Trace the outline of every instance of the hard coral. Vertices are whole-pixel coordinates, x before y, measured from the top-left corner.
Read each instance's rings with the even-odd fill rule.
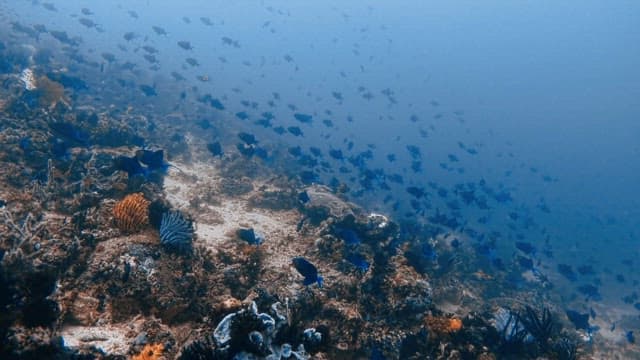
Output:
[[[433,332],[438,334],[442,334],[453,333],[458,331],[462,329],[462,321],[457,318],[441,317],[431,316],[427,316],[426,323],[429,329]]]
[[[189,253],[192,249],[192,244],[194,233],[193,222],[187,218],[179,211],[169,211],[163,214],[159,230],[160,234],[160,243],[169,250],[181,253]]]
[[[52,80],[45,76],[42,76],[37,79],[37,89],[39,96],[39,101],[41,106],[47,106],[52,109],[58,103],[62,103],[69,107],[69,103],[64,93],[64,86],[57,82]]]
[[[142,193],[129,194],[122,200],[116,204],[113,210],[113,214],[116,224],[122,231],[129,232],[134,232],[138,231],[148,224],[149,220],[149,201],[145,199]]]
[[[160,359],[164,350],[163,344],[159,343],[157,344],[147,344],[139,354],[132,357],[132,360],[156,360]]]

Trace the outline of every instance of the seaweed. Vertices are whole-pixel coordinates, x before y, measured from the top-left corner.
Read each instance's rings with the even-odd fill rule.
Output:
[[[544,307],[540,316],[531,306],[526,306],[524,313],[518,315],[519,320],[530,335],[533,336],[542,351],[547,352],[550,350],[549,340],[560,330],[560,325],[547,307]]]

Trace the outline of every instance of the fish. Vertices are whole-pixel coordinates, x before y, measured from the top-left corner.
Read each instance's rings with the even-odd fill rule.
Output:
[[[154,54],[160,52],[154,47],[149,45],[145,45],[141,47],[144,51],[150,54]]]
[[[166,171],[170,164],[164,161],[164,151],[161,149],[153,151],[151,150],[142,149],[136,151],[135,156],[139,162],[147,166],[149,170],[153,171],[158,170],[162,171],[162,172]]]
[[[213,26],[213,24],[210,18],[206,17],[200,17],[200,20],[204,25],[209,26]]]
[[[152,30],[158,35],[164,35],[166,36],[168,34],[164,28],[157,26],[152,26]]]
[[[182,41],[178,41],[177,44],[178,46],[185,50],[192,50],[193,48],[193,47],[189,41],[181,40]]]
[[[129,16],[135,19],[138,19],[139,17],[136,11],[130,11],[132,10],[128,11]]]
[[[142,166],[139,162],[136,156],[129,157],[122,155],[115,158],[115,166],[116,170],[124,171],[128,173],[129,178],[140,175],[147,177],[149,173],[147,169]]]
[[[312,121],[312,116],[307,114],[298,113],[294,113],[294,118],[298,121],[302,123],[311,123]]]
[[[323,285],[323,278],[318,275],[318,271],[316,267],[306,259],[302,257],[293,257],[292,262],[297,271],[304,277],[303,285],[307,286],[313,284],[315,281],[321,289]]]
[[[67,122],[53,122],[49,123],[49,127],[59,136],[71,142],[76,145],[86,146],[89,145],[90,134],[87,132]]]
[[[355,231],[354,231],[350,229],[349,229],[340,228],[336,229],[336,234],[348,245],[355,245],[360,244],[361,240]]]
[[[239,48],[240,46],[239,42],[230,38],[226,36],[221,38],[223,44],[226,45],[232,46],[236,48]]]
[[[302,131],[299,127],[295,126],[289,126],[288,128],[287,126],[287,131],[291,134],[297,137],[299,136],[303,136],[303,132]]]
[[[81,11],[82,14],[89,16],[94,14],[90,9],[86,8],[82,8]]]
[[[251,245],[259,245],[263,243],[265,238],[261,235],[255,232],[253,228],[240,228],[236,230],[236,234],[240,239],[245,241]]]
[[[139,86],[139,89],[143,92],[145,96],[149,97],[158,95],[156,90],[155,88],[155,84],[154,86],[144,85],[144,84]]]
[[[58,11],[54,4],[52,3],[42,3],[42,6],[46,9],[50,11],[58,12],[56,11]]]
[[[572,282],[574,282],[578,280],[577,275],[573,270],[571,266],[566,264],[558,264],[557,267],[559,273]]]
[[[81,18],[77,20],[84,26],[88,28],[91,28],[96,27],[96,23],[92,20],[87,18]]]
[[[187,17],[186,16],[182,18],[183,22],[187,23],[185,24],[190,24],[191,22],[191,20]]]
[[[322,119],[322,122],[326,127],[331,128],[335,125],[333,123],[332,121],[328,119],[324,119],[323,121]]]
[[[213,156],[217,156],[220,157],[223,155],[224,155],[223,149],[220,143],[221,142],[215,142],[211,143],[208,143],[207,145],[207,149]]]
[[[194,58],[186,58],[185,61],[188,64],[193,67],[196,67],[200,65],[198,61]]]
[[[248,145],[244,143],[240,143],[236,144],[236,147],[241,154],[249,158],[253,156],[256,148],[255,145]]]
[[[536,249],[531,243],[523,242],[516,242],[515,245],[517,249],[528,255],[533,255],[536,253]]]
[[[345,259],[355,266],[357,269],[364,273],[367,272],[370,266],[369,262],[365,260],[367,259],[361,254],[356,252],[352,253],[350,253],[345,256]]]
[[[629,343],[634,344],[635,342],[635,340],[634,331],[628,331],[625,333],[625,337]]]
[[[337,160],[344,160],[344,157],[343,152],[339,149],[330,149],[329,152],[330,157],[331,157]]]
[[[578,311],[570,310],[566,310],[566,315],[577,330],[581,330],[590,331],[591,327],[589,323],[589,313],[579,313]]]
[[[179,73],[175,71],[174,71],[172,72],[171,73],[172,78],[173,77],[175,81],[183,81],[187,79]]]
[[[107,52],[103,52],[101,55],[102,58],[108,62],[111,63],[116,61],[116,58],[114,54]]]
[[[158,61],[156,57],[154,55],[150,54],[144,54],[143,57],[146,60],[150,63],[153,64],[158,63]]]
[[[244,132],[240,132],[238,135],[238,136],[245,144],[249,145],[253,145],[258,143],[258,142],[253,134],[246,133]]]

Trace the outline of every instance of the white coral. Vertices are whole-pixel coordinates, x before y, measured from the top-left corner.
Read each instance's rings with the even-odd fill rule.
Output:
[[[26,68],[21,72],[20,79],[23,83],[26,90],[31,91],[35,90],[37,89],[35,76],[32,70],[28,68]]]

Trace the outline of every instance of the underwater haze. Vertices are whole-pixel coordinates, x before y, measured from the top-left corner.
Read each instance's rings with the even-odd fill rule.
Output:
[[[636,318],[640,309],[637,293],[640,282],[640,45],[640,3],[636,1],[373,1],[157,1],[1,0],[3,43],[28,44],[20,37],[32,37],[30,67],[40,65],[33,55],[41,48],[51,48],[54,55],[47,62],[85,81],[97,103],[122,109],[130,108],[153,112],[157,116],[182,114],[174,126],[195,126],[205,119],[226,132],[246,134],[241,141],[218,138],[225,153],[237,151],[305,184],[322,183],[368,211],[385,214],[407,228],[407,238],[452,234],[465,238],[500,271],[517,274],[512,286],[526,288],[532,277],[548,285],[542,290],[564,301],[558,307],[616,307],[620,313]],[[192,135],[206,143],[216,141],[203,130]],[[65,31],[71,40],[52,35],[52,30]],[[46,30],[28,34],[42,24]],[[635,324],[615,331],[632,331]]]

